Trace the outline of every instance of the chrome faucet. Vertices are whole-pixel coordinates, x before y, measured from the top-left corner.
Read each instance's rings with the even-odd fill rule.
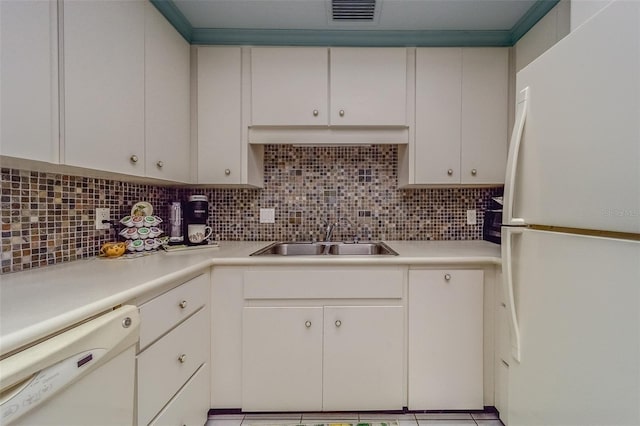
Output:
[[[346,217],[340,217],[336,222],[332,223],[327,220],[324,221],[325,229],[325,235],[324,242],[331,242],[332,237],[334,228],[339,225],[342,220],[346,221],[350,227],[354,229],[353,242],[356,243],[358,242],[357,229],[353,222]]]
[[[324,242],[330,242],[332,237],[334,228],[338,223],[339,222],[331,223],[327,220],[324,221],[325,229],[325,233]]]

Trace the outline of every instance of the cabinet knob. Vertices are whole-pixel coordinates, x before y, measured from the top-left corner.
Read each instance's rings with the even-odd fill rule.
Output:
[[[471,171],[471,175],[475,176],[477,175],[477,171],[476,169],[472,169]]]
[[[339,112],[339,116],[343,117],[345,115],[345,111],[344,110],[340,110]]]
[[[450,281],[451,279],[451,275],[449,274],[445,274],[444,277],[445,281]]]
[[[183,309],[185,309],[187,306],[187,302],[186,300],[182,300],[179,304],[179,307]]]
[[[164,166],[164,162],[161,160],[156,163],[156,164],[158,168],[162,168]]]
[[[314,110],[313,111],[313,116],[317,116],[319,115],[319,111],[316,109]]]
[[[229,176],[231,174],[231,170],[229,169],[225,169],[224,173],[225,173],[226,176]]]
[[[341,321],[340,320],[336,320],[335,322],[335,326],[338,327],[342,326],[341,325]]]
[[[310,321],[306,321],[305,324],[306,327],[309,328],[311,327],[312,323]]]
[[[186,354],[183,354],[178,357],[178,361],[181,363],[185,363],[186,361]]]
[[[448,169],[447,172],[447,173],[449,176],[453,175],[453,171],[452,169]]]
[[[130,160],[133,163],[137,163],[138,161],[138,156],[134,154],[135,155],[131,155]]]

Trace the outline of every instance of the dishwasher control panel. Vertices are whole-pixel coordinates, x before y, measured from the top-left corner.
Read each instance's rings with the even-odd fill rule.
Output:
[[[0,400],[0,417],[2,424],[6,424],[45,401],[81,375],[107,353],[107,348],[96,348],[79,353],[44,369],[25,381],[4,392]]]

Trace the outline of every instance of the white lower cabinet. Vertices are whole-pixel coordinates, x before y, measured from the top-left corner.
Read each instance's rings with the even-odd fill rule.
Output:
[[[244,307],[243,319],[243,409],[247,411],[325,411],[402,409],[403,405],[403,306],[326,306],[322,307]]]
[[[203,423],[203,414],[207,413],[203,411],[203,407],[208,407],[209,401],[209,395],[201,390],[208,388],[209,377],[210,373],[208,364],[203,364],[176,395],[150,424],[152,426],[174,425],[179,426],[196,425],[201,426]]]
[[[243,311],[243,339],[242,408],[247,411],[322,411],[322,371],[323,307],[245,307]]]
[[[403,306],[329,306],[324,308],[323,395],[323,410],[328,411],[363,410],[391,410],[400,409],[405,405],[403,400],[404,310]]]
[[[412,410],[462,410],[483,408],[483,270],[410,270],[409,274],[408,365],[408,408]]]
[[[243,274],[242,357],[242,410],[247,411],[296,411],[397,410],[406,405],[405,385],[405,317],[406,267],[337,267],[317,268],[276,267],[272,268],[249,268]],[[219,344],[232,343],[231,339],[214,338]]]
[[[210,399],[209,363],[210,359],[210,331],[209,274],[205,273],[189,280],[174,288],[140,305],[141,319],[140,351],[137,356],[137,425],[159,424],[203,425],[206,421]]]

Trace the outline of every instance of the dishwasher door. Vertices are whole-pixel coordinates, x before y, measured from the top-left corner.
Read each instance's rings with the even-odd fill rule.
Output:
[[[132,425],[134,416],[135,345],[139,335],[139,315],[136,306],[122,306],[49,338],[12,355],[0,360],[0,425]]]

